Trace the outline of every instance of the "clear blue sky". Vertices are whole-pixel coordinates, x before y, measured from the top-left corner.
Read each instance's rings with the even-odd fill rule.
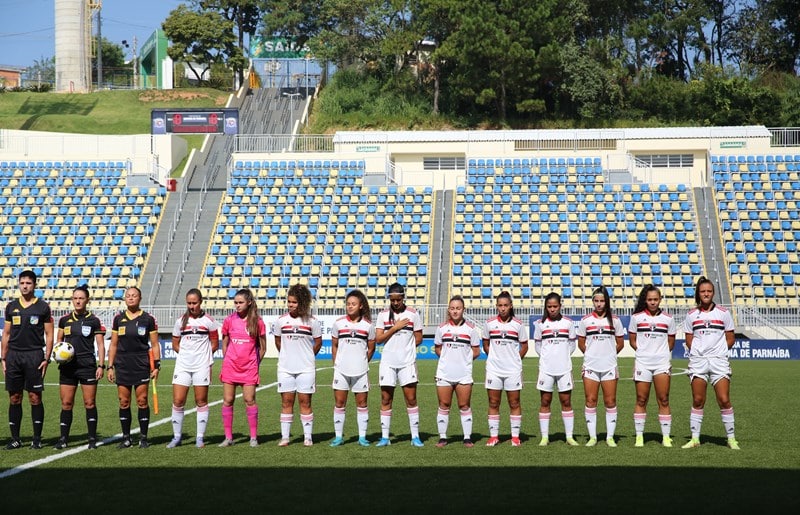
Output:
[[[55,56],[54,36],[55,32],[54,12],[55,8],[55,0],[0,0],[0,64],[24,67],[31,65],[36,60]],[[118,44],[123,40],[132,41],[135,35],[140,45],[157,29],[172,10],[184,2],[180,0],[102,0],[102,36],[112,42]],[[126,60],[131,58],[131,48],[126,50]]]

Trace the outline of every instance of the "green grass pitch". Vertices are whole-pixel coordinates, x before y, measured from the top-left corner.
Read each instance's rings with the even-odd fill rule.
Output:
[[[596,448],[566,446],[559,406],[553,409],[550,446],[540,449],[538,419],[539,392],[535,389],[536,359],[525,360],[525,387],[523,391],[523,447],[513,449],[508,441],[508,406],[501,408],[501,446],[488,448],[483,362],[476,363],[473,400],[475,448],[465,449],[459,442],[461,429],[456,409],[451,410],[450,430],[451,444],[442,449],[434,447],[438,437],[435,419],[437,403],[433,381],[436,361],[421,361],[418,393],[424,449],[409,445],[408,424],[401,393],[397,391],[392,428],[392,444],[389,448],[358,447],[354,403],[349,397],[344,447],[329,448],[333,435],[330,363],[320,362],[313,405],[315,446],[304,448],[298,414],[294,419],[292,444],[287,448],[277,448],[279,397],[273,385],[258,392],[260,447],[248,447],[246,418],[241,398],[235,404],[234,434],[238,444],[230,448],[217,448],[222,436],[219,383],[211,387],[212,406],[205,450],[194,448],[195,416],[187,415],[184,424],[185,445],[173,450],[163,448],[171,437],[170,418],[172,362],[165,361],[159,390],[161,414],[152,416],[151,449],[117,450],[114,442],[93,451],[79,449],[87,437],[80,392],[77,397],[71,442],[66,455],[52,449],[58,435],[58,387],[46,387],[45,450],[0,451],[0,505],[4,512],[83,512],[95,509],[120,513],[292,512],[319,513],[499,512],[514,508],[527,511],[558,510],[692,512],[796,511],[800,506],[800,457],[798,381],[798,361],[734,361],[732,395],[740,452],[727,449],[718,408],[710,389],[700,449],[679,449],[687,439],[690,392],[686,376],[673,377],[671,396],[675,448],[661,448],[654,396],[651,392],[644,448],[633,448],[634,385],[629,378],[632,359],[620,360],[618,448],[610,449],[602,441]],[[119,433],[115,388],[105,381],[98,394],[101,437],[107,438]],[[371,364],[370,440],[380,438],[377,363]],[[573,393],[577,438],[582,444],[587,438],[582,412],[583,390],[579,381]],[[274,383],[276,362],[267,359],[262,365],[262,383]],[[30,409],[24,400],[23,441],[30,444]],[[602,439],[605,431],[604,410],[598,409],[598,430]],[[4,395],[0,408],[5,426],[7,399]],[[56,382],[57,371],[51,367],[47,383]],[[685,361],[674,362],[676,373],[685,368]],[[5,428],[0,434],[4,446],[9,435]],[[191,394],[186,410],[194,408]]]

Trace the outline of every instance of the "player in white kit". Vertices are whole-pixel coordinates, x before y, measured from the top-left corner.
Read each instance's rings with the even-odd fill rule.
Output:
[[[521,442],[519,437],[522,423],[522,414],[520,396],[523,387],[522,368],[522,359],[528,352],[528,332],[525,324],[514,316],[513,302],[510,293],[503,291],[496,298],[497,316],[490,319],[483,326],[483,348],[487,355],[485,385],[488,396],[488,421],[490,436],[485,445],[492,447],[499,444],[500,407],[503,389],[505,389],[510,410],[511,440],[512,446],[520,446]]]
[[[643,447],[647,407],[652,383],[654,385],[658,404],[659,422],[662,434],[662,445],[667,448],[673,445],[670,437],[672,420],[669,399],[671,376],[671,357],[675,342],[676,326],[673,317],[660,309],[661,293],[656,286],[649,284],[642,288],[628,328],[630,345],[635,351],[635,361],[633,375],[636,391],[636,404],[634,409],[635,447]]]
[[[692,448],[700,446],[700,435],[708,382],[713,385],[727,437],[727,445],[734,450],[739,450],[739,445],[735,437],[734,424],[734,413],[730,399],[730,389],[731,369],[728,357],[728,351],[735,343],[734,323],[731,313],[713,302],[714,290],[713,282],[702,276],[696,284],[695,293],[696,308],[690,311],[685,318],[684,326],[686,345],[689,351],[688,373],[690,378],[693,398],[690,419],[691,440],[682,448]]]
[[[313,445],[313,413],[311,403],[312,395],[315,391],[315,357],[322,347],[321,324],[311,313],[312,298],[309,288],[301,283],[291,286],[287,294],[287,312],[276,320],[273,325],[273,332],[276,347],[279,352],[277,376],[278,380],[278,391],[281,395],[281,412],[280,416],[281,438],[279,446],[284,447],[289,444],[295,399],[297,397],[304,437],[304,445],[308,447]]]
[[[465,307],[463,299],[459,294],[450,299],[448,306],[448,320],[437,328],[434,341],[436,353],[439,357],[436,374],[436,382],[439,405],[437,416],[437,424],[440,438],[436,446],[441,448],[447,445],[447,431],[451,404],[454,392],[458,403],[463,433],[463,444],[467,447],[474,447],[471,437],[472,423],[471,397],[473,381],[472,369],[474,360],[480,355],[481,336],[478,329],[464,318]]]
[[[535,322],[533,338],[536,352],[539,356],[539,373],[536,386],[540,391],[541,399],[539,411],[539,418],[541,434],[540,446],[547,446],[549,442],[549,426],[551,414],[551,406],[554,388],[558,388],[565,434],[566,444],[577,447],[578,443],[573,437],[574,427],[574,414],[571,403],[571,394],[574,384],[572,374],[572,363],[571,356],[576,347],[576,334],[574,322],[561,314],[561,296],[554,291],[546,296],[544,313],[542,319]]]
[[[219,347],[218,329],[222,326],[214,318],[206,314],[202,308],[202,295],[199,289],[192,288],[186,294],[187,310],[181,318],[177,319],[172,332],[172,346],[177,355],[173,377],[173,398],[172,413],[173,439],[167,444],[167,448],[175,448],[181,444],[185,404],[190,386],[194,386],[194,392],[197,415],[197,424],[196,447],[200,448],[204,447],[204,435],[208,420],[208,390],[211,383],[211,368],[213,364],[213,354]]]
[[[606,425],[607,431],[606,442],[609,447],[617,447],[614,437],[617,419],[616,395],[618,378],[617,355],[623,348],[624,329],[619,318],[613,315],[608,292],[604,286],[593,290],[592,299],[594,311],[582,319],[577,328],[578,346],[584,354],[582,372],[585,394],[585,414],[589,436],[586,446],[593,447],[597,442],[597,407],[599,391],[602,386],[604,405],[606,409]]]
[[[424,445],[419,436],[419,409],[417,404],[416,389],[418,381],[418,375],[416,363],[416,349],[422,341],[422,321],[416,310],[406,306],[404,288],[400,283],[393,283],[388,290],[390,307],[379,314],[376,323],[376,342],[383,345],[379,370],[379,382],[381,389],[381,425],[382,437],[376,446],[381,447],[390,445],[390,428],[395,387],[399,384],[403,389],[409,421],[412,445],[419,448]]]
[[[362,291],[355,289],[347,294],[345,303],[346,315],[339,318],[333,323],[331,330],[332,354],[334,369],[333,387],[335,404],[333,416],[335,436],[329,446],[336,447],[344,443],[343,434],[348,390],[353,392],[357,406],[357,424],[359,436],[358,444],[367,448],[370,444],[366,437],[368,422],[368,407],[367,402],[370,385],[368,375],[370,361],[375,351],[375,327],[371,319],[371,313],[368,301]]]

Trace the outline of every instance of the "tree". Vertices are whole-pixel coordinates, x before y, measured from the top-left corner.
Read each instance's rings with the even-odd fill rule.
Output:
[[[230,56],[228,63],[236,72],[240,83],[244,82],[244,69],[247,64],[246,56],[248,52],[244,40],[246,35],[250,38],[255,34],[261,17],[260,0],[193,0],[200,12],[217,12],[233,24],[237,42],[238,53],[228,51]]]
[[[194,74],[198,82],[202,82],[203,75],[210,70],[212,64],[219,63],[226,63],[229,59],[238,60],[241,55],[235,44],[236,40],[233,29],[233,22],[227,19],[218,12],[210,11],[200,12],[192,11],[185,5],[181,5],[170,13],[162,25],[165,34],[172,43],[166,52],[174,61],[182,61],[186,63]]]
[[[27,81],[39,84],[45,83],[53,85],[55,82],[55,56],[45,58],[44,56],[38,60],[34,60],[34,63],[25,70]]]
[[[102,63],[103,67],[121,67],[125,65],[125,56],[123,48],[119,45],[110,41],[104,37],[101,40],[101,49]],[[97,52],[96,50],[92,58],[92,62],[91,66],[94,71],[97,67]],[[94,41],[95,48],[97,44],[97,40],[95,36]]]
[[[800,17],[798,13],[796,0],[760,0],[752,5],[744,8],[736,21],[732,23],[732,57],[737,60],[746,72],[753,69],[760,71],[774,71],[794,74],[800,57]]]

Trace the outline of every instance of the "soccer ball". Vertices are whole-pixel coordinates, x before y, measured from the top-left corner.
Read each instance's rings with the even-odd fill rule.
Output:
[[[72,360],[74,356],[75,352],[74,347],[70,343],[66,342],[59,342],[54,345],[52,353],[53,358],[57,363],[61,364],[66,363]]]

